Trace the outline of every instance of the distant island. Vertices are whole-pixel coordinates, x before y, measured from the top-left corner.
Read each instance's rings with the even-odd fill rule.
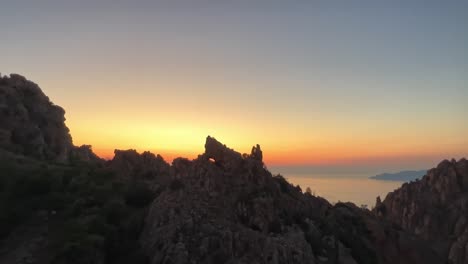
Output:
[[[417,171],[403,171],[395,173],[384,173],[369,177],[371,179],[379,180],[394,181],[403,181],[407,182],[415,180],[422,177],[423,176],[427,173],[427,170],[419,170]]]

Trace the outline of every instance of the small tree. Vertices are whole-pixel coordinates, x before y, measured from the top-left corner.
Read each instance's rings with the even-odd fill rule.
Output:
[[[306,190],[306,194],[312,195],[312,191],[310,187],[307,187]]]

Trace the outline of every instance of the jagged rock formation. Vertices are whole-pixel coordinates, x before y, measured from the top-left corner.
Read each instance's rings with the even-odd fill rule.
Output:
[[[17,74],[12,74],[9,76],[0,76],[0,148],[18,154],[31,157],[38,159],[63,163],[67,163],[71,160],[97,161],[101,160],[93,154],[89,146],[73,147],[72,140],[69,131],[65,124],[65,112],[60,106],[54,105],[42,91],[38,85]]]
[[[149,152],[144,152],[140,154],[135,150],[115,150],[113,159],[107,163],[107,166],[117,173],[120,177],[134,181],[143,182],[149,185],[151,189],[156,191],[165,186],[167,186],[170,179],[171,167],[160,155],[155,155]]]
[[[146,263],[146,254],[152,264],[166,263],[258,263],[383,264],[444,263],[443,259],[422,240],[365,210],[349,203],[329,204],[325,199],[302,193],[301,188],[290,185],[282,176],[272,176],[263,163],[263,153],[259,145],[254,146],[250,154],[241,154],[227,147],[212,137],[207,138],[204,153],[194,160],[176,158],[170,166],[159,156],[146,152],[140,154],[133,150],[121,151],[116,149],[114,159],[105,163],[93,153],[90,146],[74,147],[65,123],[64,110],[50,102],[37,85],[13,73],[10,77],[0,77],[0,161],[18,170],[29,169],[11,186],[24,191],[10,193],[9,180],[0,182],[0,205],[14,213],[17,208],[30,210],[24,215],[35,215],[37,210],[44,211],[53,225],[48,225],[45,232],[53,231],[58,234],[50,236],[46,233],[46,243],[27,251],[18,263],[50,263],[53,258],[60,263],[128,263],[126,259],[118,260],[129,250],[128,258],[136,263],[133,253],[140,257],[140,245],[145,251],[138,263]],[[449,227],[457,237],[446,239],[447,250],[441,252],[450,254],[449,259],[466,260],[466,228],[467,219],[455,213],[457,209],[466,216],[466,200],[455,198],[466,191],[466,160],[451,169],[440,169],[450,177],[440,181],[436,175],[426,180],[440,195],[431,196],[423,190],[424,198],[441,206],[449,204],[448,222],[456,225]],[[407,212],[424,213],[425,225],[421,227],[416,219],[400,224],[409,230],[419,230],[415,234],[428,234],[425,238],[432,243],[447,231],[431,215],[434,210],[424,203],[419,210],[416,203],[385,202],[378,205],[379,214],[388,219],[407,216]],[[16,259],[16,252],[22,252],[24,243],[6,238],[0,245],[0,260]],[[5,234],[15,234],[10,226],[18,229],[15,218],[1,216],[0,229]],[[391,214],[393,207],[412,207],[401,213]],[[64,220],[75,222],[77,228],[66,229]],[[66,231],[74,233],[64,237],[58,236]],[[37,175],[28,171],[43,171]],[[38,202],[32,205],[22,200]],[[11,169],[7,176],[16,174]],[[435,227],[441,230],[428,230]]]
[[[194,160],[176,159],[173,164],[173,180],[169,189],[160,194],[152,204],[140,240],[152,263],[348,263],[441,263],[436,254],[415,238],[393,228],[389,225],[382,224],[369,212],[364,211],[351,204],[340,204],[333,206],[323,199],[302,193],[299,187],[292,186],[281,177],[274,177],[264,168],[260,146],[254,147],[250,155],[238,153],[208,136],[205,146],[205,153]]]
[[[65,112],[61,107],[54,105],[36,84],[17,74],[11,74],[10,77],[4,76],[0,78],[0,121],[0,146],[5,149],[15,152],[41,159],[45,159],[63,162],[67,161],[69,152],[72,147],[72,141],[68,129],[64,123],[65,119],[64,116]]]
[[[468,263],[468,162],[465,158],[457,162],[444,160],[435,168],[431,169],[421,180],[405,184],[399,189],[387,195],[383,202],[378,198],[374,212],[381,217],[389,220],[407,230],[430,242],[434,248],[454,264],[463,264]]]
[[[102,159],[95,154],[92,150],[92,146],[88,145],[84,145],[77,147],[75,146],[70,150],[69,155],[69,161],[72,162],[97,163],[102,163],[103,161]]]

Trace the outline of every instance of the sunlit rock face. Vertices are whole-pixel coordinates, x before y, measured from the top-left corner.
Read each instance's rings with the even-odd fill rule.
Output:
[[[9,150],[13,152],[40,159],[57,161],[58,162],[67,162],[69,157],[68,155],[73,146],[69,130],[64,124],[65,118],[64,116],[65,112],[62,108],[52,103],[36,84],[19,75],[11,74],[10,77],[4,76],[0,78],[0,147]]]
[[[432,169],[420,180],[405,184],[399,189],[387,195],[383,202],[377,204],[374,211],[381,217],[389,220],[407,230],[430,242],[434,247],[452,263],[457,264],[468,263],[468,162],[465,158],[458,161],[453,161],[444,160],[437,167]]]
[[[430,249],[413,237],[380,222],[371,212],[362,210],[351,204],[339,204],[333,207],[324,199],[307,194],[303,194],[300,188],[292,186],[281,176],[273,176],[265,168],[262,160],[263,156],[260,146],[256,145],[250,154],[241,154],[227,147],[212,137],[207,137],[205,147],[205,152],[193,161],[179,158],[173,161],[171,168],[172,181],[167,189],[158,196],[150,207],[140,242],[152,263],[350,263],[440,263],[441,259]]]

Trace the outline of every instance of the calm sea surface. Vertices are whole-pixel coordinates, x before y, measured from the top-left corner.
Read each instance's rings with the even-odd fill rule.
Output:
[[[291,183],[295,185],[299,185],[305,193],[306,188],[309,187],[315,195],[325,198],[331,203],[335,203],[339,201],[344,202],[352,202],[359,206],[364,204],[368,206],[369,209],[375,205],[376,197],[381,196],[382,200],[385,198],[386,194],[400,187],[404,183],[399,181],[386,181],[376,180],[360,177],[328,177],[321,175],[285,175],[285,178]]]

